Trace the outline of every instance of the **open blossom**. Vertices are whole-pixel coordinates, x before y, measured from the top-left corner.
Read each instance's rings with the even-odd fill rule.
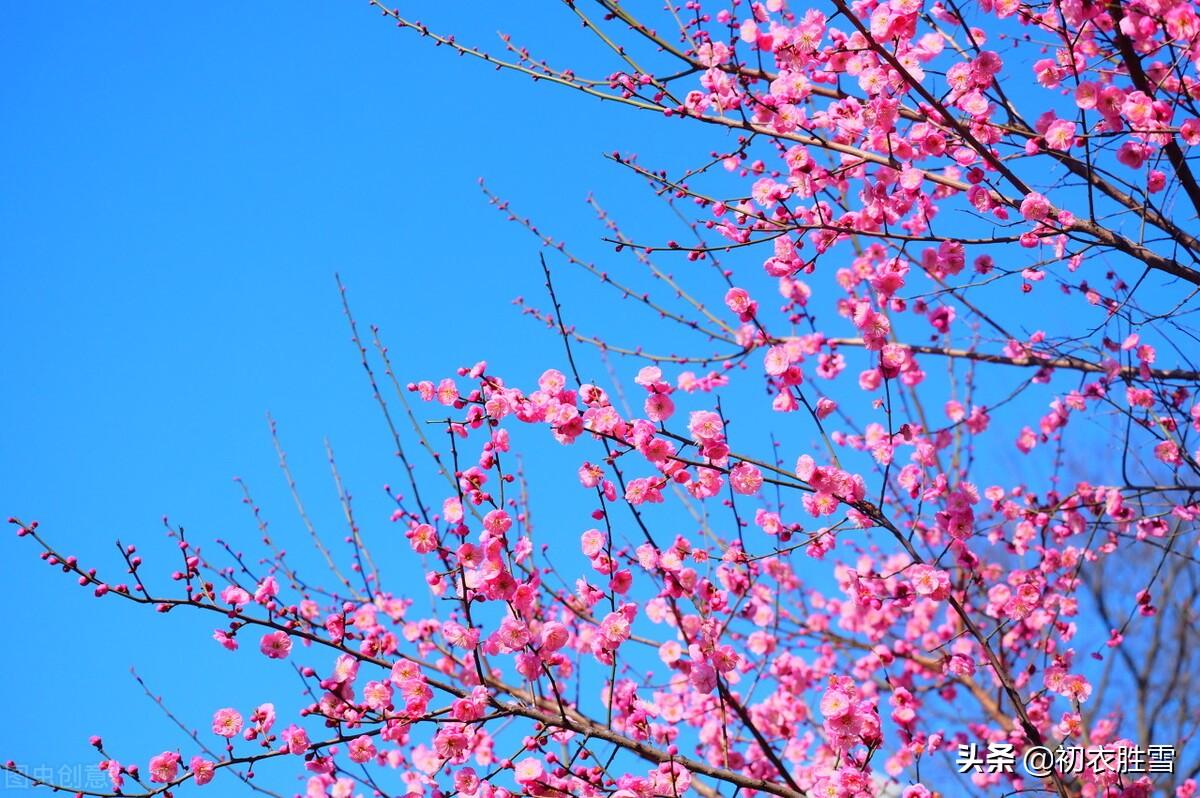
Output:
[[[308,736],[304,729],[292,724],[280,732],[280,736],[288,753],[295,755],[302,755],[308,751],[310,745]]]
[[[1020,205],[1020,212],[1025,219],[1036,221],[1041,221],[1046,219],[1049,215],[1052,207],[1048,199],[1042,194],[1035,192],[1030,192],[1025,196]]]
[[[570,638],[570,633],[566,626],[561,623],[552,621],[545,624],[542,628],[539,635],[541,643],[541,647],[543,651],[550,652],[556,651],[564,647]]]
[[[615,611],[608,614],[602,621],[600,626],[601,632],[605,640],[613,644],[618,644],[629,638],[631,631],[631,624],[626,612],[620,611]]]
[[[659,503],[663,501],[662,489],[664,481],[651,477],[645,477],[631,480],[627,484],[625,498],[630,504]]]
[[[1076,122],[1069,120],[1059,119],[1050,124],[1046,130],[1044,135],[1047,145],[1053,149],[1064,151],[1070,149],[1074,141],[1076,130]]]
[[[1060,692],[1071,700],[1082,703],[1086,701],[1090,696],[1093,688],[1086,678],[1078,674],[1072,674],[1064,679]]]
[[[150,781],[157,783],[169,783],[177,778],[181,756],[175,752],[164,752],[151,758],[149,764]]]
[[[850,696],[841,690],[831,688],[825,692],[820,701],[820,710],[825,719],[836,719],[845,716],[850,710],[853,703]]]
[[[717,689],[718,681],[718,675],[716,669],[706,662],[694,662],[691,666],[689,677],[689,682],[696,691],[703,695],[711,693]]]
[[[221,594],[221,600],[235,607],[240,607],[248,604],[251,600],[250,594],[245,590],[232,584],[222,589]]]
[[[680,660],[683,654],[682,646],[676,641],[666,641],[659,646],[659,654],[660,658],[665,664],[670,665]]]
[[[604,533],[597,529],[589,529],[581,535],[581,546],[583,554],[591,559],[603,552],[606,540]]]
[[[197,785],[202,786],[211,782],[215,774],[215,763],[198,756],[194,756],[190,761],[189,768]]]
[[[334,664],[333,670],[327,681],[330,686],[334,686],[353,682],[357,675],[360,665],[360,661],[352,655],[348,654],[342,654],[337,659]]]
[[[925,564],[916,564],[908,572],[909,580],[914,590],[918,595],[936,598],[944,598],[948,595],[949,577],[944,571]]]
[[[744,462],[740,462],[730,470],[730,483],[736,492],[744,494],[753,494],[758,492],[764,481],[762,473],[755,465]]]
[[[260,582],[255,591],[253,600],[264,605],[279,594],[279,588],[277,580],[273,577],[268,576]]]
[[[420,554],[429,553],[437,548],[437,537],[436,532],[432,526],[428,524],[418,524],[407,531],[406,536],[409,540],[414,551]]]
[[[243,724],[243,717],[235,710],[231,708],[223,708],[214,713],[212,724],[212,729],[215,734],[228,738],[234,737],[241,731]]]
[[[367,683],[363,690],[363,697],[366,704],[373,709],[378,710],[384,710],[392,703],[392,687],[387,681],[372,681]]]
[[[507,511],[497,509],[489,511],[483,518],[483,526],[489,533],[495,536],[502,536],[512,528],[513,522],[512,518]]]
[[[1171,440],[1161,442],[1154,447],[1154,453],[1156,458],[1169,465],[1176,466],[1183,464],[1183,459],[1180,448],[1176,442]]]
[[[691,414],[689,422],[689,430],[695,440],[702,441],[710,441],[722,438],[724,433],[724,426],[719,415],[711,411],[696,411]]]
[[[652,421],[659,422],[663,422],[668,420],[673,416],[675,409],[675,404],[669,395],[665,393],[654,392],[646,397],[644,404],[644,409],[648,418]]]
[[[764,368],[767,374],[774,376],[778,376],[784,373],[788,368],[790,364],[790,359],[785,348],[781,346],[773,346],[767,350],[764,360]]]
[[[461,724],[452,724],[441,727],[434,736],[434,750],[442,758],[452,760],[460,760],[468,751],[469,739]]]
[[[742,321],[748,321],[752,319],[757,309],[757,302],[751,299],[750,294],[744,289],[735,287],[729,289],[725,296],[725,302],[728,308],[733,312],[737,314]]]
[[[985,116],[988,112],[990,104],[984,95],[977,91],[972,91],[959,100],[958,104],[965,112],[974,116]]]
[[[478,775],[474,769],[469,767],[465,767],[458,770],[455,774],[455,787],[459,793],[466,795],[473,795],[478,788],[481,782]]]
[[[949,672],[959,676],[972,676],[975,672],[975,663],[972,658],[959,654],[954,654],[949,659],[946,666]]]
[[[720,41],[704,42],[697,49],[697,58],[705,67],[712,67],[724,62],[729,58],[729,47],[724,43]]]
[[[275,659],[285,659],[290,652],[292,644],[290,636],[281,630],[264,634],[260,642],[260,650],[265,656]]]
[[[536,781],[542,777],[544,773],[544,768],[540,759],[530,757],[521,760],[516,763],[514,770],[514,777],[518,783],[524,784]]]
[[[376,756],[377,750],[372,738],[366,735],[357,737],[350,741],[348,748],[348,754],[351,761],[361,764],[370,761]]]

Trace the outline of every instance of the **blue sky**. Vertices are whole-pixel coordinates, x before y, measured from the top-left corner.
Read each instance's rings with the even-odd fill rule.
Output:
[[[7,110],[0,146],[0,288],[6,300],[0,363],[7,378],[0,408],[5,423],[0,498],[4,513],[41,521],[46,534],[86,562],[114,566],[116,536],[165,561],[164,513],[202,538],[222,537],[250,549],[257,536],[232,477],[245,477],[278,538],[301,540],[263,417],[273,412],[311,513],[322,529],[337,530],[339,512],[322,449],[328,436],[368,536],[386,549],[392,541],[382,483],[400,484],[402,475],[348,338],[332,275],[341,273],[360,323],[380,323],[403,380],[440,377],[483,357],[500,373],[528,383],[547,365],[563,365],[560,341],[509,304],[518,295],[545,307],[536,242],[489,207],[475,185],[479,177],[545,229],[610,268],[632,268],[597,241],[603,231],[583,201],[589,190],[636,233],[661,239],[672,220],[642,185],[600,156],[614,149],[636,149],[649,165],[690,166],[729,138],[642,114],[602,108],[582,96],[490,72],[397,30],[363,3],[281,7],[212,2],[195,14],[164,6],[16,6],[0,32],[0,105]],[[15,722],[0,729],[0,754],[32,766],[92,763],[87,735],[102,731],[123,758],[139,759],[182,741],[127,675],[133,664],[190,724],[205,727],[211,710],[231,702],[243,707],[293,692],[290,671],[256,657],[225,657],[208,638],[212,623],[194,618],[163,619],[113,601],[99,602],[37,562],[33,545],[6,534],[0,549],[0,602],[11,609],[12,634],[29,642],[0,661]],[[499,27],[560,63],[591,64],[579,45],[587,39],[566,12],[541,15],[504,3],[505,9],[424,19],[466,41],[493,44]],[[558,264],[555,278],[570,319],[585,329],[626,331],[641,318],[627,303],[597,301],[594,281]],[[571,543],[587,523],[586,510],[548,492],[534,510]],[[527,466],[550,485],[571,484],[559,467],[576,461],[542,436]],[[401,575],[414,566],[402,556],[386,555]],[[211,680],[213,669],[229,669],[222,685]],[[680,338],[666,333],[664,348],[679,348]]]

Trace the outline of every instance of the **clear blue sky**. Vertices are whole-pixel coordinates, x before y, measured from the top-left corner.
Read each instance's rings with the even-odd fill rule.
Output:
[[[160,532],[164,513],[199,535],[252,543],[258,535],[231,477],[245,477],[278,537],[303,545],[267,434],[264,413],[273,412],[317,525],[336,531],[339,513],[321,448],[324,436],[333,444],[366,532],[388,548],[387,502],[379,487],[402,479],[348,336],[331,275],[341,272],[360,321],[381,323],[404,380],[441,376],[484,357],[500,372],[528,382],[546,365],[561,365],[561,343],[509,304],[519,294],[545,306],[534,240],[489,207],[474,184],[479,176],[545,229],[616,265],[583,198],[590,189],[636,231],[678,237],[644,187],[600,156],[616,148],[635,149],[653,165],[690,166],[722,142],[722,134],[697,135],[657,117],[601,107],[579,95],[492,73],[397,30],[364,3],[277,5],[209,3],[194,7],[18,4],[8,10],[0,35],[0,108],[0,292],[3,296],[0,500],[4,513],[41,521],[48,535],[85,561],[115,566],[114,537],[140,542],[151,557],[170,554]],[[0,659],[12,721],[0,728],[0,755],[34,767],[93,763],[86,736],[102,731],[122,759],[138,759],[183,742],[126,675],[133,664],[190,724],[205,728],[212,709],[296,695],[291,671],[257,657],[226,657],[208,637],[208,619],[162,619],[114,601],[99,602],[35,561],[33,545],[6,532],[0,545],[0,605],[10,608],[11,636],[28,641]],[[531,12],[519,4],[488,4],[482,16],[441,12],[424,21],[490,47],[500,27],[559,63],[579,63],[583,35],[564,8]],[[585,328],[620,330],[637,321],[627,304],[599,304],[593,282],[561,267],[557,279],[571,318]],[[536,509],[573,545],[588,510],[548,497]],[[543,436],[529,466],[535,471],[570,462]],[[235,667],[261,678],[239,687]],[[213,669],[229,669],[224,685],[212,680]]]

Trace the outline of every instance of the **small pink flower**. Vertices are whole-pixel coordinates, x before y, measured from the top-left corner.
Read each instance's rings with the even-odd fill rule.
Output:
[[[350,742],[348,748],[348,755],[351,761],[362,764],[368,762],[376,756],[377,750],[371,738],[365,735],[357,737]]]
[[[778,376],[784,373],[788,368],[790,364],[790,360],[786,348],[782,346],[772,346],[768,350],[764,358],[764,369],[767,374],[773,376]]]
[[[825,692],[820,702],[820,710],[826,719],[835,719],[843,717],[850,711],[852,701],[845,692],[835,689],[830,689]]]
[[[1138,169],[1142,167],[1146,160],[1151,154],[1150,148],[1145,145],[1138,142],[1129,141],[1121,145],[1118,149],[1116,155],[1118,161],[1123,164],[1133,169]]]
[[[334,684],[344,684],[352,682],[356,677],[359,667],[359,661],[354,657],[348,654],[341,654],[335,662],[334,668],[329,680]]]
[[[280,659],[284,659],[288,657],[292,644],[291,639],[284,631],[275,631],[264,635],[260,642],[260,651],[269,658]]]
[[[641,368],[635,377],[634,382],[639,385],[644,387],[652,385],[658,382],[662,379],[662,372],[660,368],[656,366],[646,366]]]
[[[583,554],[589,558],[593,558],[600,554],[604,549],[606,541],[605,535],[600,530],[592,528],[586,531],[581,536],[581,547]]]
[[[235,607],[240,607],[250,602],[251,598],[249,593],[245,590],[239,587],[232,585],[228,585],[220,593],[222,601]]]
[[[734,287],[728,290],[725,296],[725,303],[729,309],[740,317],[752,317],[756,308],[757,303],[752,300],[749,294],[745,289]],[[748,318],[742,320],[750,320]]]
[[[944,305],[931,310],[928,314],[927,317],[931,325],[940,333],[945,334],[949,332],[950,325],[954,320],[956,316],[956,312],[952,306]]]
[[[909,570],[909,579],[914,591],[919,595],[940,599],[945,598],[948,593],[949,583],[949,577],[945,572],[926,564],[917,564]]]
[[[390,683],[382,681],[369,681],[363,689],[363,698],[365,703],[371,708],[377,710],[384,710],[392,702],[393,692]]]
[[[701,694],[706,695],[711,693],[717,688],[717,672],[712,666],[705,662],[695,662],[692,665],[689,675],[689,681],[695,690]]]
[[[1193,145],[1200,144],[1200,119],[1192,118],[1184,121],[1180,127],[1180,136],[1189,146]]]
[[[531,634],[527,624],[515,617],[509,616],[502,620],[500,625],[497,629],[489,638],[489,645],[496,645],[504,652],[512,652],[520,650],[530,642]]]
[[[189,768],[193,775],[195,783],[199,786],[205,785],[212,781],[215,774],[215,767],[214,763],[199,756],[196,756],[191,759]]]
[[[735,492],[748,495],[757,493],[761,487],[764,481],[761,471],[751,463],[740,462],[731,469],[729,476],[731,485]]]
[[[542,777],[544,773],[544,768],[541,760],[534,758],[524,758],[514,766],[514,777],[518,783],[525,784],[536,781]]]
[[[283,730],[280,734],[288,753],[295,755],[302,755],[308,751],[310,744],[307,734],[303,729],[293,724]]]
[[[667,394],[655,392],[647,396],[644,405],[644,409],[648,417],[651,421],[660,422],[668,420],[674,414],[675,406],[673,401]]]
[[[730,52],[729,47],[721,41],[714,42],[704,42],[697,47],[697,58],[705,67],[713,67],[727,60]]]
[[[231,708],[221,708],[214,713],[212,724],[212,729],[215,734],[231,739],[241,731],[243,724],[243,718],[237,711]]]
[[[1063,681],[1062,687],[1060,692],[1067,697],[1077,702],[1086,702],[1092,691],[1092,685],[1081,675],[1077,674],[1067,675]]]
[[[986,97],[979,91],[970,91],[958,100],[958,105],[962,110],[971,115],[977,117],[982,117],[986,115],[990,107],[990,104]]]
[[[1099,94],[1097,84],[1092,82],[1081,82],[1075,90],[1075,98],[1076,106],[1081,109],[1088,110],[1095,108],[1097,104]]]
[[[101,762],[99,766],[101,770],[107,774],[115,790],[121,790],[124,783],[124,778],[122,774],[122,768],[119,762],[115,760],[105,760]]]
[[[454,780],[456,788],[460,794],[468,795],[473,794],[478,788],[481,782],[475,770],[469,767],[464,767],[455,773]]]
[[[616,611],[608,614],[602,621],[600,625],[600,631],[604,638],[611,643],[618,644],[629,638],[631,631],[631,625],[624,613]]]
[[[506,511],[497,509],[490,511],[484,516],[483,523],[486,530],[493,535],[498,537],[504,535],[512,526],[512,518]]]
[[[556,394],[562,391],[566,385],[566,379],[564,374],[556,369],[547,369],[538,379],[539,388],[543,391],[549,394]]]
[[[254,596],[255,601],[261,604],[265,604],[278,595],[279,590],[277,580],[273,577],[268,576],[259,584],[255,591]]]
[[[689,430],[696,441],[710,441],[723,439],[724,427],[720,417],[717,413],[710,411],[695,411],[690,415]]]
[[[1154,453],[1157,459],[1169,465],[1176,466],[1183,464],[1183,460],[1179,446],[1174,441],[1169,440],[1161,442],[1154,447]]]
[[[406,532],[406,536],[409,540],[414,551],[420,554],[429,553],[437,548],[437,537],[436,532],[432,526],[428,524],[420,524],[413,527]]]
[[[258,728],[262,733],[268,733],[276,720],[276,712],[273,704],[268,702],[260,705],[252,712],[251,720]]]
[[[181,757],[177,752],[164,752],[151,758],[149,765],[150,775],[150,782],[167,783],[171,782],[177,777],[179,764]]]
[[[540,631],[541,650],[544,652],[552,652],[561,649],[569,640],[570,634],[566,626],[558,622],[552,621],[543,625]]]
[[[811,479],[816,470],[815,462],[811,455],[803,454],[798,457],[795,469],[796,475],[802,480],[807,481]]]
[[[1048,217],[1052,207],[1048,199],[1042,194],[1035,192],[1031,192],[1025,196],[1020,205],[1020,211],[1025,219],[1033,221],[1041,221]]]
[[[1047,145],[1053,149],[1061,151],[1069,150],[1074,143],[1076,128],[1076,122],[1069,120],[1059,119],[1050,124],[1047,128],[1044,135]]]
[[[970,658],[961,654],[953,654],[950,658],[946,666],[949,672],[959,676],[970,676],[974,674],[975,670],[975,666],[974,661]]]
[[[213,638],[224,647],[229,650],[233,651],[238,649],[238,644],[235,638],[223,630],[218,629],[214,631]]]

